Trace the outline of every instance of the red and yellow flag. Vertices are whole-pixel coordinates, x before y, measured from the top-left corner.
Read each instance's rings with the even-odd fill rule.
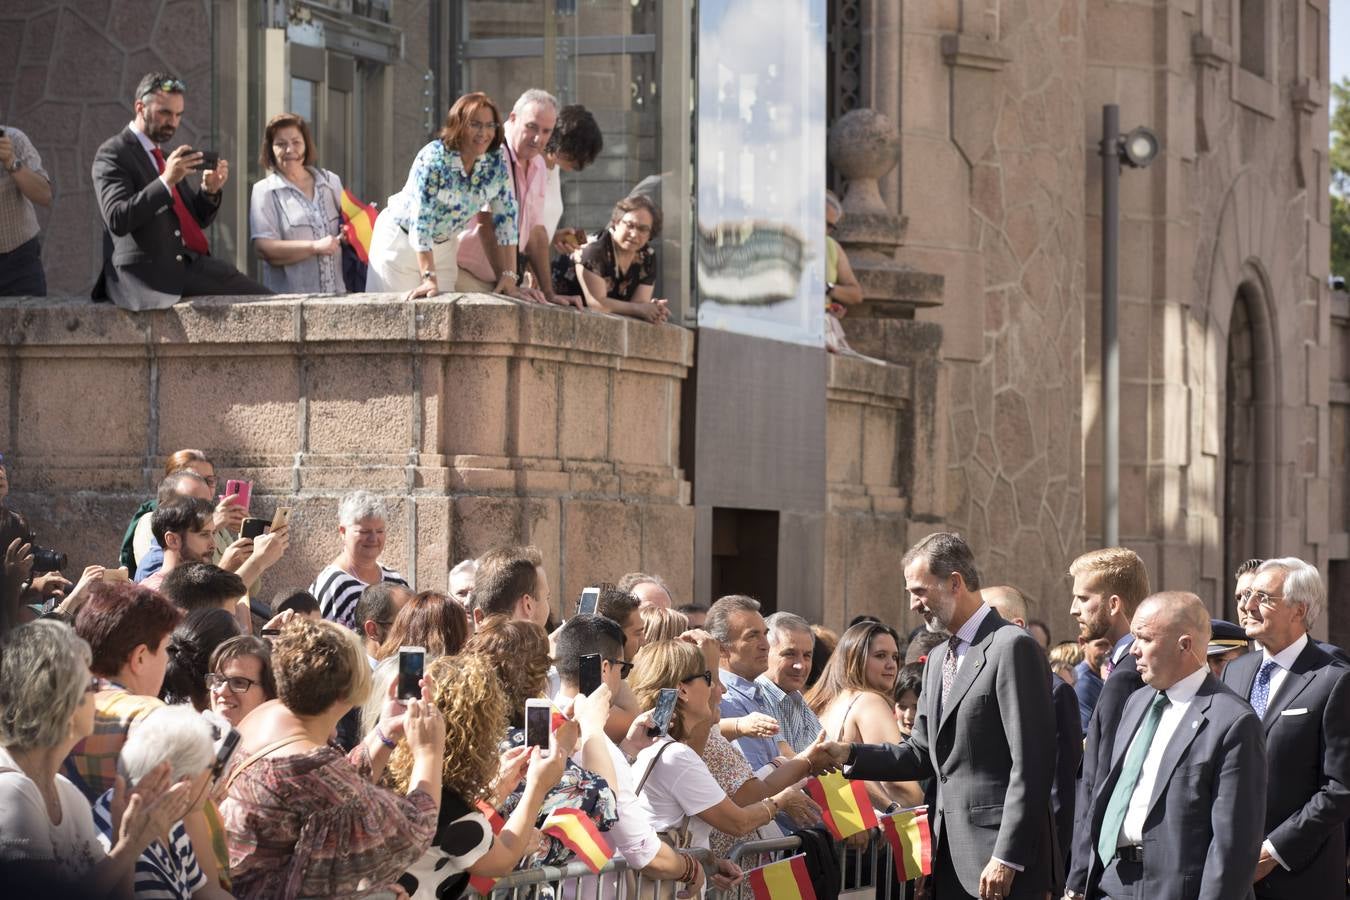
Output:
[[[927,807],[919,807],[881,818],[882,833],[891,848],[897,878],[902,881],[908,881],[923,875],[931,875],[932,851]]]
[[[343,228],[348,242],[353,248],[361,262],[368,263],[368,256],[374,225],[378,212],[374,206],[361,202],[344,188],[340,200],[342,216],[344,221]]]
[[[816,896],[806,866],[805,855],[800,854],[750,871],[747,876],[755,900],[815,900]]]
[[[834,837],[841,840],[858,833],[878,826],[878,821],[863,783],[859,781],[851,781],[837,771],[808,780],[806,789],[813,800],[820,806],[824,824]]]
[[[487,819],[492,829],[494,837],[500,833],[504,827],[505,822],[495,809],[480,799],[477,803],[478,809]],[[485,897],[490,895],[496,883],[499,879],[491,877],[470,875],[469,884],[476,892]]]
[[[576,857],[597,874],[611,858],[614,851],[591,819],[579,810],[571,808],[557,808],[547,817],[541,829],[542,833],[556,838],[575,853]]]

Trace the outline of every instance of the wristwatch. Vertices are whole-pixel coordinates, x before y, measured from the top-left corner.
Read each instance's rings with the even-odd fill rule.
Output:
[[[422,280],[437,280],[437,274],[435,270],[427,270],[420,273]]]
[[[13,162],[7,167],[7,171],[12,174],[16,172],[24,166],[22,159],[15,158]]]

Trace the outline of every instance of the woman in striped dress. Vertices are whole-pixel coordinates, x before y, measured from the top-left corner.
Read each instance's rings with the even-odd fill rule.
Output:
[[[385,546],[388,511],[382,500],[367,491],[359,490],[345,496],[339,508],[339,532],[343,549],[332,562],[321,571],[309,588],[309,592],[319,601],[323,617],[355,630],[355,606],[362,592],[370,583],[389,582],[407,587],[409,583],[400,573],[383,565],[379,559]]]

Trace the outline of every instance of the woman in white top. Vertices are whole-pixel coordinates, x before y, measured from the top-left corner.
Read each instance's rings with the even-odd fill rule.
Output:
[[[653,709],[660,689],[673,688],[679,692],[676,708],[669,730],[669,737],[640,752],[634,767],[638,799],[648,810],[654,827],[661,832],[681,832],[687,827],[690,847],[708,848],[712,829],[734,836],[745,836],[774,820],[780,805],[771,796],[741,806],[721,789],[703,760],[702,753],[718,717],[715,712],[720,703],[715,675],[698,648],[689,642],[674,640],[648,644],[637,655],[629,681],[641,709]],[[782,764],[783,778],[796,780],[810,773],[805,754]]]
[[[93,697],[99,683],[89,672],[90,646],[67,625],[53,620],[40,620],[17,627],[6,639],[0,664],[0,815],[0,860],[4,865],[6,892],[14,896],[36,895],[24,887],[49,889],[64,886],[82,896],[131,896],[133,868],[140,854],[187,813],[202,783],[184,782],[170,788],[168,766],[157,768],[128,797],[119,780],[112,806],[113,832],[117,837],[108,853],[101,846],[89,803],[75,786],[57,771],[70,750],[93,731],[95,711]]]
[[[296,113],[282,113],[272,117],[265,129],[259,162],[270,174],[253,186],[250,204],[250,232],[255,252],[262,261],[262,283],[275,293],[305,293],[346,294],[342,271],[340,199],[343,187],[336,173],[315,166],[317,155],[308,123]]]

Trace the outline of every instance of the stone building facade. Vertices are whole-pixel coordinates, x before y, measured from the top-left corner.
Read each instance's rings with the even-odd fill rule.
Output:
[[[1103,104],[1119,104],[1123,126],[1148,125],[1164,147],[1151,168],[1123,173],[1120,243],[1121,401],[1121,541],[1144,555],[1156,586],[1193,589],[1231,619],[1231,569],[1245,557],[1296,554],[1321,566],[1333,591],[1329,630],[1350,639],[1350,493],[1346,481],[1350,420],[1350,311],[1328,288],[1328,0],[831,0],[831,116],[868,109],[878,163],[830,152],[848,213],[841,237],[860,269],[869,301],[845,322],[854,347],[893,364],[880,373],[832,360],[827,377],[824,517],[809,528],[808,610],[837,625],[853,614],[903,607],[898,558],[906,542],[943,526],[968,534],[988,581],[1019,584],[1059,637],[1071,636],[1065,571],[1071,558],[1100,542],[1100,123]],[[593,106],[598,96],[626,98],[602,114],[610,149],[580,186],[591,190],[655,171],[687,169],[686,2],[586,4],[568,27],[648,31],[589,68],[562,59],[554,23],[536,26],[514,5],[415,0],[361,2],[371,48],[396,31],[401,51],[381,66],[357,61],[348,98],[342,60],[257,31],[259,7],[292,18],[343,4],[320,0],[267,4],[230,0],[10,0],[0,8],[0,117],[32,136],[56,182],[58,202],[43,224],[53,294],[84,295],[99,263],[99,225],[87,168],[94,148],[130,118],[129,92],[144,69],[163,66],[183,74],[191,88],[184,138],[211,142],[232,160],[248,160],[260,121],[322,74],[316,109],[366,154],[344,178],[369,200],[394,191],[449,93],[480,77],[504,95],[527,73]],[[520,431],[453,431],[411,447],[434,462],[369,461],[398,482],[388,490],[424,506],[448,548],[410,563],[433,585],[449,556],[477,552],[483,539],[457,524],[473,503],[558,553],[557,583],[575,593],[585,567],[562,543],[592,507],[640,549],[617,554],[598,544],[587,550],[608,565],[666,566],[682,592],[700,597],[697,526],[677,447],[659,460],[627,459],[623,446],[609,446],[598,473],[570,468],[569,434],[541,396],[568,397],[567,378],[626,382],[628,344],[612,346],[605,365],[559,377],[555,365],[572,351],[528,330],[553,320],[526,318],[505,368],[457,351],[437,366],[482,367],[483,384],[500,384]],[[25,355],[57,360],[71,341],[91,360],[103,329],[123,328],[118,315],[78,315],[60,305],[31,319],[10,312],[6,448],[21,440],[47,393],[18,383]],[[358,473],[301,446],[299,437],[266,450],[218,448],[281,492],[298,470],[318,509]],[[153,463],[177,438],[136,427],[101,462],[135,460],[132,481],[106,484],[118,511],[153,482]],[[637,352],[639,372],[679,385],[695,357],[686,339],[664,338]],[[241,230],[251,175],[240,162],[214,240],[221,251],[249,264]],[[75,489],[82,475],[50,463],[66,426],[28,452],[39,489]],[[296,350],[280,320],[262,331],[263,357]],[[52,524],[70,523],[92,499],[76,494],[53,503]],[[489,54],[539,40],[540,58],[507,64]],[[230,339],[210,329],[210,364],[227,375]],[[414,383],[402,369],[385,394],[398,407],[413,402]],[[688,259],[679,242],[681,216],[669,214],[664,258]],[[219,327],[230,317],[210,304],[180,316]],[[676,305],[691,322],[690,287],[672,272]],[[271,422],[266,397],[240,414]],[[660,467],[659,478],[618,471],[627,465]],[[688,417],[678,406],[643,413]],[[343,102],[365,117],[333,114]],[[125,349],[151,337],[119,337]]]

